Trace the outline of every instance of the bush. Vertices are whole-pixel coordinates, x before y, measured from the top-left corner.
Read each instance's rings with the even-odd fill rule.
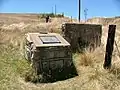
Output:
[[[64,17],[64,14],[56,14],[56,15],[53,13],[44,13],[39,15],[38,14],[38,18],[46,18],[48,16],[52,17],[50,18],[59,17]]]

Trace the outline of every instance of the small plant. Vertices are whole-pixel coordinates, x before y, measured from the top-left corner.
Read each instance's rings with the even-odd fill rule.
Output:
[[[77,59],[81,61],[79,61],[80,65],[87,66],[92,66],[94,62],[94,58],[95,59],[90,53],[84,53],[79,55],[79,59]]]

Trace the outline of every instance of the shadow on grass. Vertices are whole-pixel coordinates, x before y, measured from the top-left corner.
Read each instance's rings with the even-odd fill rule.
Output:
[[[61,81],[72,78],[76,76],[78,76],[77,70],[76,69],[73,63],[71,66],[72,67],[65,67],[65,68],[61,70],[60,69],[45,71],[47,72],[42,72],[42,74],[36,74],[34,70],[32,70],[28,71],[25,75],[25,80],[26,82],[39,83],[51,83],[59,81]]]

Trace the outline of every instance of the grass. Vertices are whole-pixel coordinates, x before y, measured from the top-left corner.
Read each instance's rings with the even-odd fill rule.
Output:
[[[112,59],[112,68],[109,70],[107,70],[103,69],[104,56],[105,52],[105,47],[102,46],[96,49],[94,52],[90,52],[87,50],[82,54],[78,54],[80,53],[73,54],[74,63],[76,67],[78,72],[78,76],[73,78],[62,81],[58,81],[58,82],[44,84],[38,83],[34,84],[30,82],[26,82],[25,79],[25,74],[32,70],[29,63],[24,59],[23,50],[23,46],[24,34],[27,32],[36,32],[40,30],[41,30],[41,28],[37,29],[35,25],[34,27],[28,27],[21,30],[20,28],[15,28],[11,30],[7,30],[7,29],[0,30],[0,37],[1,35],[0,42],[0,90],[120,90],[120,69],[119,60],[120,60],[117,55],[114,55]],[[46,29],[46,27],[49,31],[52,27],[53,31],[59,32],[57,28],[59,27],[60,23],[59,23],[55,21],[54,23],[50,24],[38,24],[39,27],[42,27],[42,29]],[[117,38],[119,36],[118,34]],[[33,73],[28,73],[31,74]],[[58,27],[57,25],[58,23]]]
[[[80,65],[85,66],[93,66],[94,58],[94,57],[89,54],[91,53],[82,53],[84,54],[79,54],[79,56],[78,56],[80,64],[78,65],[82,66]]]
[[[16,87],[16,86],[18,83],[18,79],[19,77],[23,77],[23,74],[29,69],[29,65],[24,59],[20,57],[22,55],[19,55],[18,49],[12,48],[11,47],[11,46],[6,47],[2,46],[1,45],[2,51],[0,54],[0,63],[1,61],[0,65],[1,67],[0,74],[1,72],[0,77],[0,86],[1,90],[8,90],[13,88],[13,90],[18,89],[20,89],[20,87]]]
[[[54,83],[42,84],[35,84],[37,85],[27,82],[26,83],[24,77],[25,79],[26,72],[29,72],[27,71],[32,70],[29,64],[24,58],[22,54],[20,52],[19,48],[12,45],[6,45],[8,46],[1,45],[0,51],[0,69],[1,67],[0,74],[0,89],[3,90],[27,90],[25,89],[29,88],[29,90],[56,90],[60,89],[65,90],[97,90],[101,89],[106,90],[117,90],[116,87],[119,87],[119,81],[120,83],[119,77],[119,73],[120,72],[116,73],[116,70],[120,71],[120,70],[115,67],[114,69],[111,69],[111,71],[107,71],[102,68],[102,62],[99,61],[103,60],[94,55],[97,52],[91,53],[86,51],[86,53],[80,54],[74,54],[73,56],[75,65],[76,65],[79,76],[78,76],[74,78],[58,82]],[[40,87],[43,85],[45,87]]]

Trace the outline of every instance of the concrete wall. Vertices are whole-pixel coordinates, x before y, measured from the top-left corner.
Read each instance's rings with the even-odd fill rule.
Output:
[[[50,70],[53,70],[61,68],[65,68],[65,66],[71,66],[69,65],[71,61],[71,63],[73,63],[72,60],[72,54],[70,50],[70,47],[64,47],[60,46],[62,47],[44,47],[40,48],[33,52],[33,59],[32,57],[34,67],[35,67],[38,73],[47,72]]]
[[[96,47],[100,46],[101,42],[102,30],[102,25],[88,24],[82,24],[70,23],[66,23],[65,25],[64,23],[63,29],[62,29],[64,37],[71,45],[72,50],[75,51],[79,49],[81,49],[89,47],[93,49],[97,48]]]

